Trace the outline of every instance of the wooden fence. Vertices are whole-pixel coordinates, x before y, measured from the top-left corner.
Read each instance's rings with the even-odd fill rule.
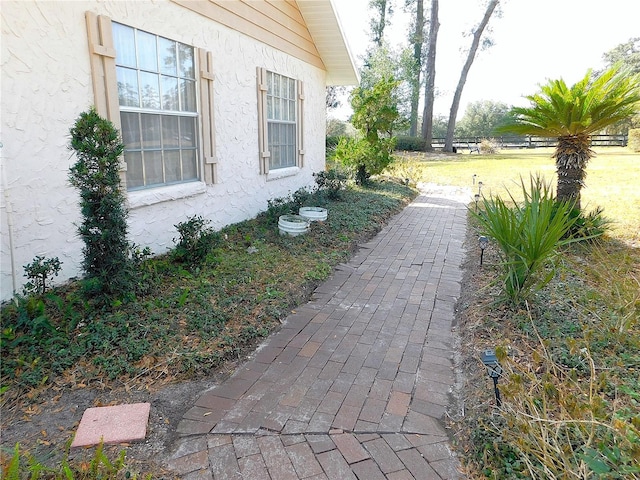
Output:
[[[498,137],[492,137],[491,140],[498,144],[500,148],[526,148],[555,147],[557,143],[557,138],[529,136],[502,136]],[[628,135],[592,135],[591,146],[627,146]],[[460,138],[454,138],[453,146],[460,150],[469,149],[471,152],[477,149],[483,137],[464,137]],[[444,148],[445,138],[434,138],[432,142],[433,148],[440,149]]]

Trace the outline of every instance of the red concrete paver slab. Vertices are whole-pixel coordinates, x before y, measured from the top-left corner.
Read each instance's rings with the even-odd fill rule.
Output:
[[[96,445],[102,442],[106,444],[114,444],[144,440],[150,411],[150,402],[133,404],[88,408],[83,415],[71,447],[78,447]]]
[[[352,469],[355,474],[359,480],[386,480],[387,478],[376,463],[373,460],[369,459],[352,465]]]
[[[310,447],[307,443],[296,443],[285,448],[297,474],[302,480],[313,476],[323,474],[322,468],[316,459],[314,454]]]
[[[268,473],[263,457],[259,454],[255,454],[238,459],[238,462],[243,479],[262,480],[272,480]]]
[[[331,450],[317,455],[317,458],[329,480],[357,480],[357,478],[346,461],[338,450]]]
[[[180,475],[203,469],[208,469],[209,463],[207,449],[201,451],[189,454],[172,460],[167,463],[167,467]]]
[[[344,433],[342,434],[332,435],[331,437],[342,455],[349,464],[352,464],[370,458],[370,456],[353,434]]]

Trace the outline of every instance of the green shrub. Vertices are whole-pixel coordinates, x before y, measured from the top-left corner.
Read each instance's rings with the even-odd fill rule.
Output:
[[[479,221],[482,234],[494,239],[498,245],[501,259],[503,292],[507,299],[516,304],[525,299],[533,292],[543,287],[553,278],[554,269],[546,269],[555,255],[558,246],[575,240],[564,238],[575,222],[575,218],[570,217],[571,205],[566,203],[556,203],[550,187],[540,176],[531,176],[529,190],[521,180],[524,201],[518,204],[509,192],[512,207],[499,197],[482,198],[483,210],[478,213],[471,212]]]
[[[57,276],[61,268],[61,263],[57,257],[45,259],[43,256],[36,256],[31,264],[24,265],[25,275],[30,280],[23,286],[25,295],[32,294],[44,294],[46,290],[47,281],[52,275]]]
[[[628,147],[634,152],[640,152],[640,129],[630,129],[628,133]]]
[[[333,136],[327,136],[325,140],[325,142],[327,150],[332,149],[334,149],[338,144],[341,139],[344,138],[344,135],[335,135]]]
[[[342,190],[346,189],[347,175],[334,168],[327,170],[314,173],[317,190],[322,193],[326,193],[327,197],[332,200],[336,200],[340,199]]]
[[[603,215],[604,210],[599,206],[591,212],[587,213],[582,210],[574,208],[570,212],[570,216],[573,220],[573,224],[567,233],[565,237],[577,240],[593,240],[605,234],[613,222]]]
[[[402,136],[397,136],[396,147],[395,145],[396,150],[409,151],[425,151],[426,144],[424,139],[420,137]]]
[[[335,149],[335,158],[348,168],[352,169],[355,175],[356,184],[364,185],[372,175],[380,174],[393,159],[392,155],[395,145],[395,138],[392,133],[397,124],[399,115],[395,93],[400,82],[390,76],[384,76],[369,88],[359,87],[353,90],[350,99],[353,110],[352,124],[361,133],[357,139],[342,138]]]
[[[125,197],[120,184],[120,157],[124,149],[119,133],[111,122],[100,117],[93,106],[88,112],[82,112],[70,131],[71,137],[70,147],[76,152],[77,162],[70,168],[69,179],[71,184],[80,191],[82,222],[78,227],[78,233],[84,243],[82,268],[95,289],[108,295],[129,291],[128,272],[127,210],[125,204]]]
[[[174,240],[176,246],[173,252],[173,258],[180,262],[195,265],[205,260],[210,252],[220,244],[219,234],[209,227],[210,221],[202,217],[202,216],[190,216],[186,221],[174,225],[178,232],[179,238]]]
[[[366,184],[371,176],[379,174],[393,161],[392,152],[394,148],[395,138],[380,138],[376,142],[372,143],[363,138],[356,139],[350,138],[342,138],[336,149],[335,154],[335,158],[348,168],[352,169],[355,177],[356,184],[361,185]]]

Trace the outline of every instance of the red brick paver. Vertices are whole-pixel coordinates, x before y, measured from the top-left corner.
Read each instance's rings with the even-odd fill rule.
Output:
[[[348,264],[339,266],[328,280],[318,287],[309,303],[298,308],[235,374],[221,385],[201,395],[176,428],[181,437],[166,466],[185,478],[230,479],[340,479],[394,479],[455,480],[461,478],[442,419],[450,404],[454,379],[454,307],[459,295],[466,216],[465,197],[434,192],[422,194],[358,252]]]

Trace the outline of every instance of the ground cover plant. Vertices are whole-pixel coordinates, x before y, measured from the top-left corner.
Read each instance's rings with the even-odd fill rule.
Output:
[[[640,479],[640,308],[639,193],[628,179],[639,177],[638,157],[619,149],[601,149],[588,168],[587,188],[583,189],[583,206],[600,207],[615,227],[599,238],[557,247],[560,254],[552,268],[543,265],[543,272],[554,273],[543,288],[535,290],[523,302],[495,302],[501,295],[502,264],[497,240],[491,240],[480,267],[478,237],[484,227],[474,218],[475,204],[470,202],[470,225],[467,236],[468,256],[458,314],[462,347],[460,368],[464,375],[459,390],[460,414],[452,424],[454,443],[464,464],[466,479]],[[554,167],[549,151],[534,150],[487,155],[441,156],[419,161],[405,157],[390,174],[411,177],[414,181],[467,186],[473,194],[479,190],[486,198],[497,194],[509,199],[506,188],[513,190],[515,198],[505,208],[523,200],[527,194],[512,186],[534,172],[551,173]],[[495,349],[504,371],[499,381],[502,404],[498,409],[491,382],[480,359],[483,349]]]
[[[307,300],[316,285],[330,274],[335,265],[348,259],[360,242],[371,237],[417,193],[412,188],[392,182],[372,182],[366,187],[337,188],[339,178],[316,192],[298,191],[285,198],[271,200],[268,211],[253,219],[212,232],[206,221],[196,216],[176,224],[176,250],[158,258],[139,257],[137,280],[146,286],[114,297],[109,305],[92,303],[77,284],[47,290],[44,294],[17,299],[2,307],[2,397],[3,425],[36,409],[41,398],[52,391],[58,393],[73,388],[99,388],[110,390],[152,389],[171,382],[208,377],[227,360],[241,357],[278,326],[294,307]],[[277,225],[277,215],[295,212],[301,204],[326,207],[330,213],[326,222],[314,222],[307,234],[298,237],[280,236]],[[8,461],[15,445],[3,445],[4,463]],[[194,263],[190,252],[194,252],[201,260]],[[37,448],[50,447],[47,438]]]

